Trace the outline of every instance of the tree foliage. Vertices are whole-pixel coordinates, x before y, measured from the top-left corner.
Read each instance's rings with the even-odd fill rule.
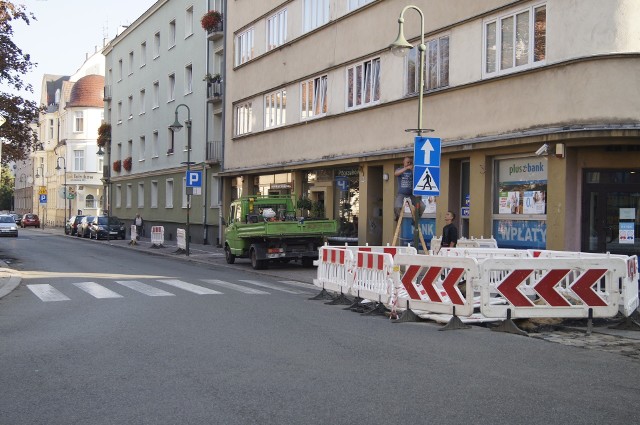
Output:
[[[24,6],[15,4],[9,1],[0,0],[0,83],[3,89],[0,90],[0,114],[7,120],[0,128],[0,140],[4,140],[2,152],[2,163],[4,164],[21,159],[24,159],[37,142],[37,133],[30,127],[30,123],[36,123],[40,109],[35,102],[24,99],[19,95],[6,92],[4,88],[8,87],[17,93],[24,92],[33,93],[33,87],[23,82],[22,76],[31,71],[37,65],[32,62],[29,54],[23,52],[12,40],[13,30],[13,25],[21,21],[28,25],[36,17],[31,13],[27,12]]]
[[[0,210],[6,210],[8,211],[12,209],[13,202],[14,188],[14,178],[8,167],[4,166],[1,168],[0,181]]]

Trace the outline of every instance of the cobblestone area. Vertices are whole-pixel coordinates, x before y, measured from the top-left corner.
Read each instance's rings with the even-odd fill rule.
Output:
[[[530,337],[542,339],[546,341],[571,346],[614,353],[626,356],[636,361],[640,362],[640,340],[605,334],[594,332],[590,335],[584,332],[576,330],[557,330],[552,332],[530,333]]]

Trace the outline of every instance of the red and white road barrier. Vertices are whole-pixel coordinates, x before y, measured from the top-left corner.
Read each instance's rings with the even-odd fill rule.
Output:
[[[152,247],[163,247],[164,245],[164,227],[162,226],[152,226],[151,229],[151,241]]]
[[[351,294],[361,298],[373,300],[385,304],[391,304],[392,300],[394,284],[393,286],[394,278],[399,278],[399,271],[394,267],[394,263],[392,255],[388,253],[365,252],[359,251],[356,256],[356,264],[353,270],[354,277],[351,289]]]
[[[458,239],[456,247],[461,248],[498,248],[497,241],[493,238],[475,238],[473,237],[469,239],[463,238]]]
[[[182,229],[178,228],[176,234],[177,248],[186,251],[186,234],[185,229]]]
[[[131,238],[130,236],[130,241],[135,242],[137,241],[137,228],[135,225],[131,225],[130,228],[130,232]]]
[[[353,278],[354,256],[352,252],[339,247],[323,246],[320,250],[317,262],[318,267],[317,272],[317,279],[314,279],[314,285],[320,287],[318,288],[339,292],[348,295],[353,284]]]

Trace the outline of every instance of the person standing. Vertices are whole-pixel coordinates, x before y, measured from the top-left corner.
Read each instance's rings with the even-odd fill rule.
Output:
[[[134,223],[136,227],[137,239],[138,239],[143,236],[144,230],[144,222],[140,214],[141,213],[137,213],[135,219],[134,218]]]
[[[408,197],[411,199],[412,205],[415,205],[415,198],[413,195],[413,160],[409,157],[405,157],[403,160],[403,166],[395,170],[394,174],[397,178],[398,192],[395,199],[394,206],[395,221],[398,221],[402,214],[404,199]]]
[[[452,211],[448,211],[445,215],[445,225],[443,228],[441,247],[455,247],[457,243],[458,237],[458,230],[453,222],[456,218],[456,214]]]

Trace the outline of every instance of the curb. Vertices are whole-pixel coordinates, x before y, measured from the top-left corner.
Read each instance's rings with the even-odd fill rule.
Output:
[[[0,278],[0,299],[12,292],[20,283],[22,279],[18,275],[12,274],[14,270],[8,267],[8,266],[5,262],[0,260],[0,273],[6,273],[10,275],[1,277]]]

